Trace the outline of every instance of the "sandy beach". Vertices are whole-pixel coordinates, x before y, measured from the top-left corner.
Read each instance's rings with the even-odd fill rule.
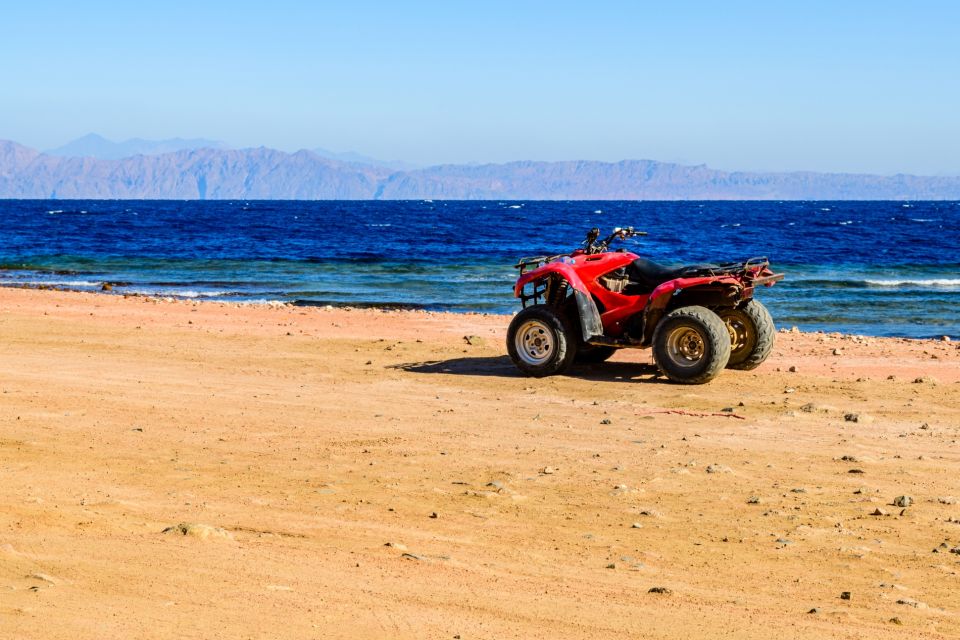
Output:
[[[960,351],[957,343],[780,332],[772,358],[753,372],[727,371],[708,386],[676,386],[655,377],[649,351],[620,352],[610,363],[547,379],[520,378],[504,352],[505,316],[229,305],[50,291],[0,289],[0,637],[7,638],[674,638],[954,638],[960,636]]]

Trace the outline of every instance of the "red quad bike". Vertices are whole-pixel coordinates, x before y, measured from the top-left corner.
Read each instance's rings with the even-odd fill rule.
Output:
[[[525,307],[511,321],[507,336],[507,348],[512,360],[523,373],[538,377],[563,373],[574,363],[601,363],[618,349],[652,347],[655,363],[665,376],[676,383],[699,384],[711,381],[725,368],[753,370],[767,358],[773,346],[775,328],[768,310],[752,296],[757,285],[771,286],[785,276],[771,272],[767,258],[755,258],[739,263],[668,268],[624,250],[607,251],[612,242],[646,234],[629,227],[616,229],[608,238],[598,241],[599,229],[591,230],[581,248],[568,255],[522,258],[516,266],[521,271],[513,292]]]

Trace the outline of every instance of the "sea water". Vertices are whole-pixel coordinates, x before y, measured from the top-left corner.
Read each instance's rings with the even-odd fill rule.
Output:
[[[666,264],[721,262],[768,255],[776,271],[786,273],[785,281],[757,292],[779,326],[883,336],[930,337],[945,335],[960,337],[960,202],[833,202],[439,201],[78,201],[0,200],[0,285],[97,291],[110,282],[113,294],[136,294],[233,301],[279,301],[297,304],[375,306],[510,314],[520,306],[512,296],[513,265],[520,256],[554,254],[574,250],[591,227],[635,226],[650,235],[622,245],[628,250]]]

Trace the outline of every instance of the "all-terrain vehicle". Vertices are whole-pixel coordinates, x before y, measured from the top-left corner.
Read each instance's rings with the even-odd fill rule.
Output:
[[[784,277],[771,271],[768,258],[756,258],[737,263],[669,268],[620,248],[610,252],[611,243],[646,234],[629,227],[615,229],[609,237],[601,240],[599,229],[591,229],[581,247],[570,254],[524,258],[515,266],[521,271],[513,292],[524,307],[511,321],[507,336],[507,346],[511,359],[522,372],[537,377],[563,373],[574,363],[601,363],[614,354],[617,349],[652,347],[654,360],[662,373],[675,383],[700,384],[713,380],[724,368],[754,369],[768,357],[773,345],[775,330],[769,311],[753,297],[755,286],[771,286]]]

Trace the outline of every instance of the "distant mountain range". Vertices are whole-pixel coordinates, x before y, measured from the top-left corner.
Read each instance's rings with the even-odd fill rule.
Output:
[[[572,200],[708,200],[712,199],[839,200],[960,200],[960,177],[886,176],[861,174],[730,172],[649,160],[541,162],[530,161],[475,165],[444,165],[414,169],[399,169],[371,161],[353,161],[305,150],[289,153],[267,148],[229,149],[205,140],[103,142],[89,136],[52,152],[42,153],[11,141],[0,141],[0,198],[85,199],[431,199]],[[113,159],[118,145],[140,154]],[[164,145],[183,143],[185,148],[165,150]]]
[[[188,149],[208,148],[215,149],[227,149],[227,145],[218,141],[202,139],[188,139],[176,138],[164,140],[147,140],[139,138],[134,138],[120,142],[111,141],[95,133],[91,133],[55,149],[44,152],[50,155],[68,157],[87,157],[116,160],[137,155],[156,155]]]

